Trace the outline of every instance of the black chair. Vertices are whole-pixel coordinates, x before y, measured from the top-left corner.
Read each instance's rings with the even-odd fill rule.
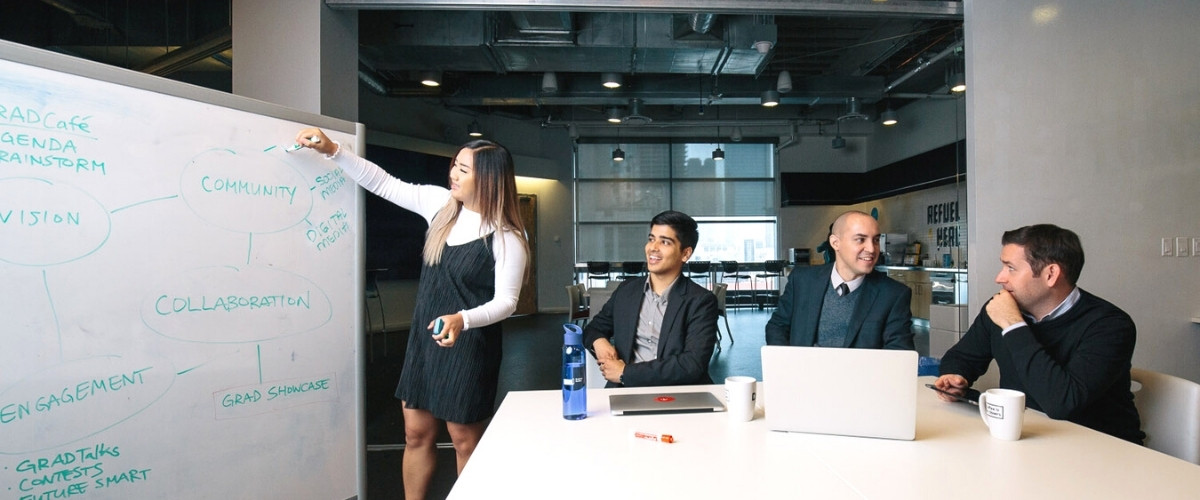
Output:
[[[606,286],[611,277],[611,264],[606,261],[588,261],[587,266],[588,276],[587,274],[588,287],[591,288],[591,280],[601,280]]]
[[[764,271],[758,274],[754,277],[755,283],[755,294],[757,297],[757,280],[761,278],[765,280],[776,279],[781,279],[784,275],[784,270],[787,262],[781,260],[768,260],[764,262]],[[780,293],[781,295],[780,285],[772,289],[765,288],[769,281],[764,281],[764,290],[767,294],[766,298],[762,301],[756,301],[760,310],[764,308],[765,304],[769,299],[774,298],[774,303],[777,304]]]
[[[708,283],[710,279],[711,262],[707,261],[692,261],[687,263],[687,275],[694,281],[699,278],[704,278]]]
[[[584,298],[584,284],[573,284],[571,285],[565,285],[569,300],[569,322],[578,324],[582,321],[581,327],[590,317],[590,310]]]
[[[389,270],[385,269],[370,269],[365,272],[369,275],[365,285],[364,315],[367,324],[366,329],[368,349],[368,360],[373,362],[374,350],[374,341],[373,336],[377,333],[383,336],[384,356],[387,356],[387,330],[386,313],[382,296],[379,286],[379,275]],[[374,302],[378,307],[380,319],[378,332],[376,333],[372,319],[370,301]]]
[[[731,345],[735,342],[728,321],[726,313],[727,309],[726,299],[727,295],[727,283],[717,283],[714,287],[713,293],[716,298],[718,306],[718,315],[723,318],[725,323],[726,329],[729,335]],[[717,341],[715,346],[717,352],[721,352],[721,332],[718,324],[717,329]]]
[[[739,273],[739,263],[736,261],[721,261],[722,270],[721,281],[723,282],[727,279],[735,279],[732,287],[734,298],[734,302],[738,301],[741,289],[739,285],[742,279],[751,280],[752,275]]]
[[[621,266],[621,272],[616,278],[620,280],[624,280],[641,276],[645,269],[645,262],[639,261],[624,261]]]

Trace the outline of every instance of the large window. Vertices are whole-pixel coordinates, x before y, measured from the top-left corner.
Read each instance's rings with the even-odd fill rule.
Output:
[[[717,162],[710,157],[715,146],[710,143],[669,143],[639,144],[621,143],[626,159],[622,163],[611,160],[615,144],[580,144],[577,152],[576,206],[577,261],[615,261],[644,260],[643,247],[651,218],[661,211],[672,209],[689,214],[699,222],[700,239],[693,260],[735,260],[745,262],[777,259],[775,166],[772,144],[743,143],[723,145],[727,160]]]

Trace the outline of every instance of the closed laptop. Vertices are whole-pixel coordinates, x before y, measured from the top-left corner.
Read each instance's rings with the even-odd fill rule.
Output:
[[[608,396],[612,415],[640,415],[682,413],[715,412],[725,411],[725,406],[711,393],[704,390],[694,392],[670,392],[635,394],[616,394]]]
[[[784,346],[763,346],[761,352],[763,368],[763,402],[767,427],[771,430],[910,440],[915,438],[918,354],[914,351]]]

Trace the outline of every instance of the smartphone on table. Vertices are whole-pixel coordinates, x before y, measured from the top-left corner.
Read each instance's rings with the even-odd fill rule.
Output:
[[[937,388],[934,384],[927,383],[925,386],[937,392],[951,397],[957,401],[977,405],[980,393],[978,390],[970,388],[965,389],[962,396]]]

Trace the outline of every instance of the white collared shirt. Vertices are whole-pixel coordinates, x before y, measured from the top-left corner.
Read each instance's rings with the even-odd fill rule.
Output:
[[[846,283],[848,287],[848,295],[852,293],[864,283],[866,275],[860,276],[851,281],[847,281],[842,278],[838,272],[837,273],[836,264],[831,271],[831,279],[832,287],[836,290],[842,283]]]

